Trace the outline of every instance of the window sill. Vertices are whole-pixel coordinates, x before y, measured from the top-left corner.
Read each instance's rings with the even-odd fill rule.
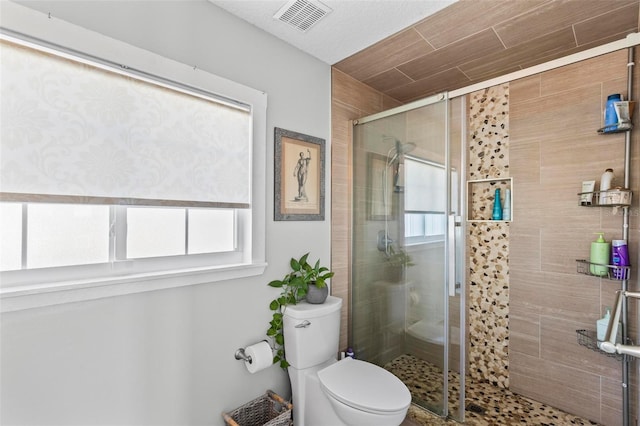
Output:
[[[221,281],[260,275],[264,272],[267,263],[253,263],[219,267],[197,268],[138,274],[98,279],[58,282],[5,288],[0,290],[0,313],[10,312],[55,305],[124,295]]]

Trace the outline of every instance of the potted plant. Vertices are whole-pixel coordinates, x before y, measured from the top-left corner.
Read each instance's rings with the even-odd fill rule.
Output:
[[[410,255],[406,251],[401,248],[395,249],[393,245],[389,245],[388,250],[385,257],[387,265],[389,266],[385,274],[390,281],[397,282],[401,281],[406,267],[414,266],[414,264]]]
[[[407,253],[402,248],[394,249],[393,245],[389,245],[388,250],[388,254],[387,261],[391,266],[398,267],[406,267],[413,266],[412,260],[411,256]]]
[[[328,293],[326,281],[335,274],[326,267],[321,267],[319,259],[313,267],[307,262],[309,252],[298,259],[291,258],[290,262],[291,270],[282,280],[271,281],[268,285],[272,287],[281,289],[280,295],[270,303],[270,308],[273,312],[273,316],[266,334],[274,339],[276,352],[273,363],[280,363],[281,368],[286,369],[289,365],[285,358],[284,347],[283,322],[283,313],[288,305],[294,305],[306,298],[309,303],[324,303]],[[320,296],[315,295],[316,290],[320,292]]]

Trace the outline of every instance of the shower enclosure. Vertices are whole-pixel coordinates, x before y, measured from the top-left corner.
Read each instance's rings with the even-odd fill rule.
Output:
[[[413,402],[439,415],[464,421],[465,336],[464,327],[464,231],[461,217],[463,198],[461,187],[464,176],[462,141],[462,98],[450,100],[444,95],[438,95],[411,106],[364,118],[354,124],[353,165],[353,215],[350,343],[359,357],[385,367],[402,379],[412,392]],[[411,377],[416,374],[430,374],[429,386],[415,386]]]

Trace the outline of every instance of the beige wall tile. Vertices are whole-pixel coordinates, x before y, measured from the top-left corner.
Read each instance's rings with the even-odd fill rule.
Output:
[[[440,87],[450,87],[454,86],[459,87],[470,84],[471,80],[457,68],[453,68],[441,72],[432,76],[426,77],[417,81],[393,89],[388,92],[389,95],[405,103],[425,96],[425,90],[428,90],[427,96],[438,92]]]
[[[526,142],[516,139],[511,139],[509,148],[510,158],[509,166],[510,174],[514,179],[517,184],[530,183],[537,184],[540,180],[540,165],[541,161],[540,154],[540,142],[536,140],[531,140]],[[523,192],[522,196],[528,195]]]
[[[382,111],[385,111],[402,105],[403,104],[399,101],[387,95],[383,95],[383,106]]]
[[[576,259],[588,259],[590,251],[590,245],[596,236],[590,230],[577,226],[570,228],[562,227],[547,227],[541,228],[541,267],[543,271],[570,274],[574,277],[576,276]],[[577,275],[577,279],[581,280],[586,279]]]
[[[593,391],[599,389],[600,383],[600,376],[586,372],[574,367],[556,363],[512,351],[510,355],[511,367],[511,390],[539,401],[548,404],[589,419],[600,421],[600,400],[599,393]]]
[[[619,425],[622,424],[622,402],[619,395],[621,387],[620,379],[610,379],[603,377],[601,379],[601,390],[602,394],[601,399],[601,420],[603,424]]]
[[[371,88],[339,71],[334,68],[332,71],[332,98],[334,103],[339,102],[352,108],[363,112],[363,115],[370,114],[380,111],[382,104],[382,95],[378,92]],[[349,118],[352,119],[360,117],[358,116]]]
[[[510,82],[510,109],[513,108],[520,102],[540,97],[540,90],[541,74],[535,75],[516,80]]]
[[[539,315],[526,315],[510,314],[509,323],[509,353],[517,352],[536,357],[540,357],[540,330]],[[510,313],[517,309],[512,305],[510,305]]]
[[[557,140],[564,139],[571,139],[578,140],[583,137],[591,137],[601,125],[602,110],[601,105],[601,85],[594,83],[589,86],[583,87],[558,94],[544,96],[540,98],[521,102],[515,102],[510,110],[511,130],[510,138],[515,141],[524,140],[528,141],[533,140],[543,141],[546,137],[552,137]]]
[[[510,233],[509,250],[509,268],[510,272],[514,270],[541,272],[541,256],[540,249],[541,245],[540,232],[538,228],[525,228],[521,227],[513,227]]]
[[[601,56],[546,72],[541,75],[541,96],[560,96],[566,101],[575,101],[567,103],[578,103],[568,94],[561,96],[559,94],[568,91],[572,91],[581,87],[593,85],[595,83],[605,82],[614,79],[624,79],[626,75],[625,68],[620,73],[620,66],[625,67],[627,62],[627,54],[626,49]],[[596,105],[600,110],[603,105],[599,103]],[[622,88],[627,87],[624,84]]]
[[[504,44],[507,48],[515,46],[519,44],[524,40],[530,40],[535,38],[540,34],[546,34],[571,26],[573,22],[580,20],[580,16],[587,20],[593,13],[599,14],[608,12],[612,7],[609,3],[598,0],[583,0],[579,1],[571,1],[563,2],[559,5],[548,2],[526,13],[520,15],[503,23],[494,26],[495,30]]]
[[[582,45],[597,41],[602,38],[602,34],[609,33],[616,31],[624,33],[638,32],[638,20],[639,10],[637,2],[628,6],[600,15],[596,18],[589,19],[574,25],[575,34],[578,45]]]
[[[503,75],[507,72],[511,72],[522,69],[522,65],[555,52],[564,52],[569,49],[575,47],[575,38],[573,30],[570,26],[559,30],[520,44],[515,48],[497,51],[482,58],[467,62],[458,67],[471,79],[475,81],[482,81],[496,76]]]
[[[457,40],[467,37],[506,19],[518,15],[535,8],[544,2],[544,0],[529,0],[525,2],[505,2],[501,0],[484,0],[480,2],[472,0],[462,0],[425,19],[415,26],[416,30],[436,48],[440,48],[450,44]],[[464,25],[459,24],[464,21]]]
[[[599,375],[613,377],[619,377],[621,373],[620,362],[614,358],[608,357],[605,353],[597,352],[578,344],[575,330],[594,329],[596,316],[589,321],[573,321],[557,316],[541,315],[540,320],[540,358],[558,364],[562,364],[571,367],[579,366],[581,370]]]
[[[503,48],[502,44],[492,29],[486,29],[477,33],[472,37],[466,38],[455,42],[448,46],[447,51],[435,51],[395,67],[414,80],[418,80],[454,67],[459,63],[461,59],[468,61],[483,57]]]
[[[373,45],[341,61],[335,65],[335,68],[341,70],[359,80],[364,80],[378,74],[391,68],[398,63],[403,63],[424,55],[435,49],[421,37],[419,33],[410,28],[391,37]]]
[[[516,303],[516,305],[525,306],[532,311],[547,315],[554,315],[578,321],[589,321],[598,315],[600,304],[600,294],[597,284],[591,284],[588,280],[597,280],[597,278],[583,277],[575,272],[568,274],[559,274],[547,272],[538,272],[510,269],[510,303]],[[516,310],[515,315],[519,314]]]
[[[544,221],[544,213],[548,208],[545,204],[541,204],[540,201],[546,195],[544,189],[540,184],[527,182],[521,177],[526,175],[519,172],[512,173],[513,181],[513,198],[514,206],[512,227],[517,234],[521,228],[526,229],[540,227]]]
[[[364,82],[377,90],[386,92],[394,88],[406,85],[411,83],[414,81],[393,67],[392,69],[383,72],[367,79]]]

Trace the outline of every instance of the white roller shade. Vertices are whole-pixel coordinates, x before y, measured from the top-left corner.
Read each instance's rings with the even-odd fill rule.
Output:
[[[252,139],[251,110],[179,89],[175,90],[150,82],[8,42],[0,42],[1,98],[0,193],[39,194],[58,196],[99,197],[126,204],[128,200],[160,200],[165,204],[194,202],[228,206],[245,207],[250,204]]]
[[[415,160],[405,157],[404,163],[405,175],[405,210],[416,212],[444,212],[446,204],[446,179],[444,167],[432,163]]]

